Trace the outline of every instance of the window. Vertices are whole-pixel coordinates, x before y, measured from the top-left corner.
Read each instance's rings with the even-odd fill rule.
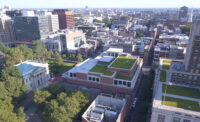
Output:
[[[173,122],[180,122],[181,119],[177,117],[174,117],[173,120]]]
[[[99,82],[99,78],[96,78],[96,81]]]
[[[123,85],[127,86],[126,85],[126,81],[123,81]]]
[[[114,80],[114,84],[117,85],[118,83],[118,81],[116,80]]]
[[[157,122],[164,122],[165,120],[165,116],[160,114],[159,113]]]
[[[74,72],[73,76],[76,77],[76,74]]]
[[[119,81],[120,86],[122,83],[122,81]]]
[[[95,78],[93,76],[93,81],[95,81]]]
[[[70,77],[73,77],[72,73],[70,73]]]
[[[92,78],[90,76],[89,78],[90,82]]]
[[[131,83],[129,81],[127,84],[127,87],[131,87]]]
[[[183,122],[192,122],[190,120],[184,119]]]

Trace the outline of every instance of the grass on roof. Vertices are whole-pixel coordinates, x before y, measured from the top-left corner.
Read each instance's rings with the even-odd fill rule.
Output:
[[[111,67],[120,68],[127,69],[131,69],[131,68],[135,62],[136,60],[136,59],[124,57],[125,56],[119,56],[113,63],[111,66]]]
[[[101,73],[104,75],[112,76],[114,72],[109,71],[107,70],[107,66],[102,65],[98,65],[98,64],[94,66],[90,71],[90,72],[94,72]]]
[[[189,97],[193,98],[200,99],[200,90],[193,88],[184,87],[180,86],[174,86],[176,85],[169,86],[168,84],[167,89],[167,91],[166,91],[168,94],[172,94],[182,96]],[[163,94],[165,91],[166,85],[164,84],[163,84],[162,88]]]
[[[170,64],[163,64],[162,67],[162,69],[166,70],[170,69]]]
[[[163,60],[163,63],[166,64],[171,64],[171,60]]]
[[[160,81],[162,82],[166,82],[166,80],[167,72],[165,70],[161,70],[160,73]]]
[[[132,76],[129,77],[127,76],[118,75],[114,78],[119,79],[131,81],[133,78],[135,74],[135,72],[136,72],[139,65],[142,59],[140,57],[137,63],[137,66]]]
[[[164,96],[166,97],[162,96],[162,104],[169,106],[170,106],[186,109],[200,112],[200,107],[198,103],[199,102],[193,101],[185,100],[177,98],[170,97]]]

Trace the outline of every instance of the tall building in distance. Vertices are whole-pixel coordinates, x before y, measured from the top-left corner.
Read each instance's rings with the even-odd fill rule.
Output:
[[[190,34],[190,38],[189,43],[187,49],[185,60],[185,65],[186,71],[193,73],[197,73],[200,74],[200,20],[194,20],[192,26]]]
[[[38,14],[36,15],[41,16],[47,16],[49,31],[50,32],[55,32],[59,30],[59,24],[58,15],[54,15],[50,12],[46,11],[41,11],[36,13]]]
[[[47,15],[49,28],[49,32],[55,32],[59,30],[59,24],[58,15]]]
[[[185,6],[184,6],[180,8],[179,13],[179,20],[183,22],[187,21],[189,8]]]
[[[55,9],[53,13],[54,14],[58,15],[59,21],[59,27],[60,29],[73,28],[75,26],[74,21],[74,17],[73,13],[68,10],[64,9]]]
[[[19,41],[30,41],[39,40],[39,39],[47,37],[49,33],[49,29],[47,16],[29,16],[29,14],[26,15],[28,16],[19,16],[14,18],[15,31],[16,35],[16,40]]]
[[[2,42],[6,45],[9,45],[13,43],[15,39],[14,27],[14,23],[13,20],[10,20],[12,19],[4,14],[3,14],[1,15],[0,16],[0,42]]]
[[[192,27],[190,31],[190,36],[185,57],[184,62],[177,61],[173,61],[171,64],[171,82],[173,82],[181,84],[187,84],[191,85],[200,86],[200,20],[193,20]]]

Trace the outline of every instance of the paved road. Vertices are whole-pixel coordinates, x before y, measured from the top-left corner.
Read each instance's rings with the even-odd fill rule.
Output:
[[[148,75],[143,75],[141,79],[141,81],[135,95],[138,99],[138,103],[137,101],[136,106],[135,108],[130,110],[127,121],[125,122],[143,122],[141,119],[143,115],[142,114],[141,112],[143,104],[145,103],[144,98],[145,85],[148,78]]]

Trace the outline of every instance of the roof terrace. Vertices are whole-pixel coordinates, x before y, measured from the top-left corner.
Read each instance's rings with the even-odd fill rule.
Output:
[[[128,58],[123,56],[119,56],[111,65],[110,67],[118,68],[127,69],[131,69],[134,64],[136,60],[135,58]]]

